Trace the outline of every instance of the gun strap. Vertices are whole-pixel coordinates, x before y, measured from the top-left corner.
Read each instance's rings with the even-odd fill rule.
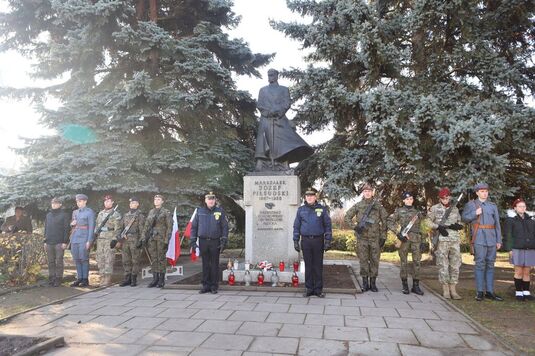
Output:
[[[134,217],[125,228],[121,234],[121,236],[124,235],[126,235],[130,230],[136,220],[139,215],[139,211],[137,211],[134,216]]]
[[[476,222],[474,225],[474,230],[472,235],[471,244],[473,246],[477,237],[477,233],[479,229],[480,224],[479,224],[481,216],[484,213],[482,212],[478,217]],[[476,202],[474,200],[474,204],[476,207],[476,211],[478,207],[479,208]]]

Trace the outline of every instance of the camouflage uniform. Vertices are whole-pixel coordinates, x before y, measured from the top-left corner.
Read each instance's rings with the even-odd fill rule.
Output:
[[[421,255],[420,247],[421,239],[420,227],[421,217],[418,218],[408,233],[408,241],[402,242],[401,246],[398,251],[400,259],[400,275],[401,279],[407,279],[408,275],[408,264],[407,260],[409,251],[412,253],[413,265],[413,272],[412,274],[413,280],[419,280]],[[387,222],[388,229],[396,233],[407,226],[410,221],[418,212],[414,207],[402,206],[404,207],[397,208],[393,214],[388,217]]]
[[[366,226],[362,234],[358,235],[355,232],[357,244],[357,252],[360,263],[360,275],[363,277],[377,277],[381,250],[380,240],[386,240],[387,224],[386,226],[388,214],[382,205],[376,201],[368,216]],[[363,199],[348,210],[345,216],[346,223],[350,225],[356,225],[361,219],[366,209],[373,200],[373,198],[369,199]]]
[[[439,234],[439,240],[438,247],[435,252],[437,265],[439,266],[439,282],[442,284],[458,284],[459,270],[462,262],[460,250],[460,231],[456,231],[451,229],[447,229],[448,236],[443,236]],[[429,212],[428,217],[432,224],[433,229],[437,229],[441,220],[447,209],[443,204],[439,203],[431,207]],[[448,226],[456,223],[461,224],[461,217],[458,208],[454,207],[444,225]]]
[[[136,246],[138,242],[142,237],[141,232],[142,234],[145,224],[145,216],[137,209],[135,210],[131,210],[124,215],[121,221],[119,234],[117,237],[119,241],[122,237],[119,235],[132,223],[131,227],[125,236],[125,239],[121,240],[122,244],[122,261],[125,274],[129,274],[131,273],[136,275],[140,272],[139,261],[142,250],[138,249]],[[131,222],[135,219],[135,222]]]
[[[111,213],[112,214],[97,237],[97,245],[96,258],[100,275],[110,277],[112,276],[115,257],[115,249],[110,249],[110,243],[115,237],[120,227],[121,214],[118,212],[111,209],[107,210],[105,209],[100,211],[97,217],[95,225],[95,232],[101,224],[104,219]]]
[[[162,207],[161,209],[154,208],[150,210],[146,220],[143,235],[144,239],[152,227],[154,222],[154,228],[152,230],[152,234],[149,238],[148,245],[148,250],[152,260],[152,265],[151,267],[152,273],[165,273],[166,269],[166,253],[173,226],[172,215],[170,211]],[[153,221],[157,218],[156,222]]]

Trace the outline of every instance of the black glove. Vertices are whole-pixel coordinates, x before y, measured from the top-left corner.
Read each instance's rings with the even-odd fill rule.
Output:
[[[363,232],[364,231],[364,227],[360,226],[357,226],[357,228],[355,230],[358,235],[361,235]]]
[[[419,248],[420,248],[420,252],[423,253],[429,250],[429,246],[428,242],[421,242]]]
[[[115,248],[118,242],[116,239],[114,239],[110,241],[110,248],[113,249]]]
[[[444,236],[444,237],[449,235],[446,229],[446,226],[443,225],[439,225],[437,229],[439,231],[440,235]]]
[[[294,249],[298,252],[300,252],[300,247],[299,242],[298,240],[294,240]]]
[[[458,231],[463,229],[463,225],[458,223],[456,223],[449,225],[448,228],[455,231]]]
[[[379,245],[381,249],[383,248],[386,242],[386,239],[380,239],[379,241]]]
[[[145,240],[144,239],[140,239],[136,244],[136,248],[138,249],[142,249],[145,244]]]
[[[400,231],[397,235],[397,237],[400,241],[404,242],[408,241],[408,238],[404,236],[403,236],[401,232]]]
[[[190,239],[190,246],[192,253],[196,253],[195,252],[198,247],[196,238],[194,239]]]
[[[324,251],[326,251],[330,250],[331,246],[331,240],[324,240]]]
[[[222,253],[226,247],[227,245],[227,238],[220,238],[220,253]]]

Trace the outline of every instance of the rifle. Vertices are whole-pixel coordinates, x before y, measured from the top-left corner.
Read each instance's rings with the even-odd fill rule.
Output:
[[[110,248],[115,248],[118,244],[120,248],[123,241],[127,239],[127,235],[139,215],[139,210],[135,213],[134,217],[129,223],[115,239],[110,242]]]
[[[95,229],[94,237],[93,241],[97,241],[96,240],[102,231],[102,230],[109,219],[114,213],[117,209],[118,207],[118,203],[113,210],[106,216],[96,230]]]
[[[357,224],[354,229],[356,233],[357,238],[358,238],[360,234],[365,228],[368,221],[369,214],[370,214],[373,207],[377,202],[380,198],[384,190],[384,186],[379,193],[377,193],[374,197],[372,201],[366,208],[360,220]]]
[[[411,229],[415,223],[418,218],[420,214],[419,210],[411,219],[407,225],[400,231],[400,235],[408,240],[409,240],[409,236],[408,234]]]
[[[153,238],[153,231],[157,222],[159,216],[161,211],[161,207],[160,209],[156,215],[155,216],[151,224],[151,225],[150,229],[147,230],[145,235],[144,242],[145,244],[149,241],[152,236]]]
[[[439,223],[439,226],[445,224],[450,215],[452,210],[457,206],[463,197],[464,193],[461,193],[453,205],[450,205],[450,206],[445,212],[442,218]],[[436,230],[433,235],[432,238],[433,251],[436,251],[437,247],[438,247],[439,237],[440,234],[438,230]]]

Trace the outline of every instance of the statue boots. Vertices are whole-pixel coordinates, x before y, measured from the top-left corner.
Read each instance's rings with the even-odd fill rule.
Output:
[[[443,297],[447,299],[451,299],[450,289],[448,284],[443,284]]]
[[[413,281],[413,285],[411,291],[416,294],[419,295],[424,295],[424,292],[420,289],[419,285],[419,281],[418,279],[414,279]]]
[[[362,279],[363,283],[362,288],[363,292],[368,291],[370,288],[368,280],[368,277],[363,277]]]
[[[159,273],[159,275],[157,287],[159,288],[163,288],[165,285],[165,273]]]
[[[157,286],[159,277],[159,273],[154,272],[153,275],[153,279],[149,285],[148,284],[148,288],[152,288]]]
[[[137,286],[137,274],[131,274],[131,281],[130,286],[133,287]]]
[[[125,274],[125,278],[119,285],[120,287],[124,287],[130,285],[131,283],[131,276],[133,276],[129,273],[127,274]]]
[[[457,293],[456,288],[456,284],[450,284],[449,286],[451,298],[455,300],[459,300],[463,298]]]
[[[403,294],[407,294],[411,293],[409,291],[408,283],[406,278],[405,278],[403,279],[402,280],[402,292]]]
[[[370,277],[370,290],[373,292],[378,292],[378,289],[376,285],[376,277]]]

